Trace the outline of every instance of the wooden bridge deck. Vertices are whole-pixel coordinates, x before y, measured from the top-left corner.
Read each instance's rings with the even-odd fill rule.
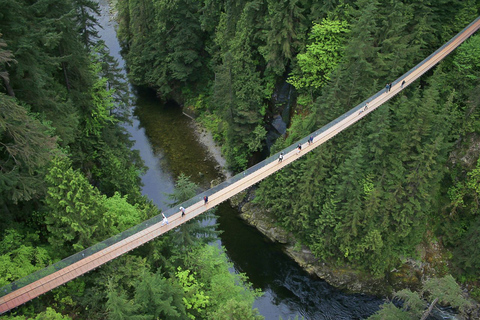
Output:
[[[480,28],[480,16],[441,48],[394,82],[390,92],[382,90],[371,98],[368,105],[368,109],[362,112],[364,105],[359,105],[339,118],[344,118],[316,136],[312,144],[304,143],[300,153],[295,149],[285,154],[282,162],[274,161],[269,163],[228,186],[209,196],[209,201],[206,206],[202,200],[186,208],[186,214],[183,218],[180,211],[169,217],[169,224],[162,226],[160,222],[149,227],[68,266],[12,292],[0,297],[0,314],[4,313],[29,301],[116,258],[125,253],[136,248],[208,210],[260,181],[311,151],[361,119],[373,111],[408,86],[444,58],[470,36]],[[405,80],[405,84],[402,88],[401,83]]]

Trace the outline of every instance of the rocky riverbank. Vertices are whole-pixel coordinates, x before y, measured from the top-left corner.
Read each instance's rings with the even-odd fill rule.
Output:
[[[221,149],[218,145],[213,138],[212,134],[199,124],[196,121],[192,121],[192,125],[195,132],[196,136],[200,143],[204,145],[210,155],[217,163],[216,169],[222,173],[225,179],[232,177],[232,172],[227,169],[226,159],[222,156]],[[184,108],[182,113],[186,116],[191,118],[195,120],[194,116],[193,116]]]
[[[423,278],[433,276],[441,276],[438,272],[439,266],[444,264],[442,249],[434,243],[419,249],[422,258],[418,261],[410,258],[405,258],[404,262],[400,268],[391,270],[387,275],[376,277],[345,265],[341,266],[331,264],[326,261],[319,261],[306,246],[301,245],[294,235],[281,228],[270,213],[252,202],[256,190],[249,190],[231,199],[232,204],[239,209],[241,217],[248,223],[256,228],[272,241],[284,244],[286,253],[308,272],[315,275],[336,287],[350,292],[370,294],[381,296],[389,296],[392,292],[407,288],[415,290],[420,287]]]
[[[311,274],[314,274],[334,286],[351,292],[362,293],[384,296],[387,290],[382,283],[384,279],[375,279],[362,274],[355,270],[346,268],[330,267],[328,263],[318,260],[308,248],[300,244],[291,233],[289,233],[277,225],[275,220],[270,213],[251,202],[255,192],[245,192],[231,200],[232,204],[239,207],[241,213],[240,216],[248,223],[256,228],[272,241],[284,244],[285,252],[301,266],[305,270]]]

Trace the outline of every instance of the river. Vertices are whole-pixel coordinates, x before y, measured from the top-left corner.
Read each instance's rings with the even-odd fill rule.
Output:
[[[375,297],[358,294],[347,294],[329,285],[324,281],[309,275],[284,253],[280,245],[272,243],[256,230],[243,222],[238,216],[238,212],[226,202],[219,206],[217,210],[219,229],[224,231],[220,236],[220,243],[224,248],[234,267],[231,271],[245,273],[254,287],[262,290],[264,294],[254,302],[254,306],[267,320],[292,319],[296,317],[308,319],[363,319],[374,313],[383,300]],[[182,172],[203,188],[207,188],[212,179],[223,177],[215,160],[200,141],[195,131],[195,125],[191,119],[183,115],[180,108],[173,104],[161,104],[156,98],[154,93],[147,89],[132,89],[133,101],[132,125],[125,126],[135,142],[133,148],[139,151],[142,158],[149,169],[142,178],[143,186],[142,192],[151,199],[160,209],[167,209],[169,202],[165,194],[173,191],[175,178]],[[101,11],[99,35],[123,68],[125,63],[120,53],[120,47],[115,34],[115,23],[110,20],[108,0],[99,0]]]

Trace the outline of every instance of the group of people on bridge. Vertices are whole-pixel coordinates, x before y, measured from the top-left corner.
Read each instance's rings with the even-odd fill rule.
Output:
[[[162,211],[163,220],[162,218],[162,221],[161,226],[168,225],[169,223],[168,219]],[[186,212],[185,208],[182,205],[179,209],[181,213],[181,217],[183,218],[185,216]],[[203,198],[205,206],[208,202],[208,196],[204,196]]]
[[[392,83],[387,83],[385,87],[385,93],[389,93],[392,87]],[[359,115],[364,112],[368,110],[368,102],[366,102],[363,108],[360,110]],[[162,222],[162,226],[167,224],[169,223],[167,218],[162,211],[163,218]],[[280,152],[278,159],[278,163],[282,162],[284,158],[284,152]],[[314,140],[314,138],[312,134],[307,141],[309,146],[313,144]],[[302,148],[302,144],[300,142],[297,146],[297,155],[301,153]],[[185,208],[181,207],[179,209],[181,212],[181,217],[185,217]],[[208,196],[203,196],[204,203],[206,206],[208,202]],[[401,84],[401,88],[403,88],[405,84],[405,79]]]

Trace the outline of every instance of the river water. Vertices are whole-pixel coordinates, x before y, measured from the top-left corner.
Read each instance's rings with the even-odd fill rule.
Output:
[[[292,319],[296,317],[308,319],[363,319],[374,313],[383,301],[379,298],[358,294],[347,294],[329,285],[324,281],[309,275],[284,253],[281,246],[272,243],[255,229],[245,224],[238,216],[238,212],[226,202],[219,206],[217,210],[219,229],[224,231],[220,236],[220,242],[234,266],[232,272],[242,272],[247,275],[254,288],[259,288],[264,292],[263,296],[257,299],[254,305],[267,320]],[[222,173],[216,169],[217,163],[200,141],[195,133],[195,125],[191,119],[183,115],[179,107],[172,104],[161,104],[156,98],[154,93],[147,89],[132,89],[133,101],[132,125],[126,127],[135,142],[134,149],[138,150],[148,169],[142,180],[144,185],[142,192],[162,209],[168,208],[168,200],[165,194],[173,191],[175,178],[183,172],[203,188],[207,188],[211,180],[222,177]],[[123,68],[124,61],[120,54],[120,47],[115,34],[115,23],[110,20],[108,0],[99,0],[102,14],[99,21],[103,29],[98,30],[101,38]]]

